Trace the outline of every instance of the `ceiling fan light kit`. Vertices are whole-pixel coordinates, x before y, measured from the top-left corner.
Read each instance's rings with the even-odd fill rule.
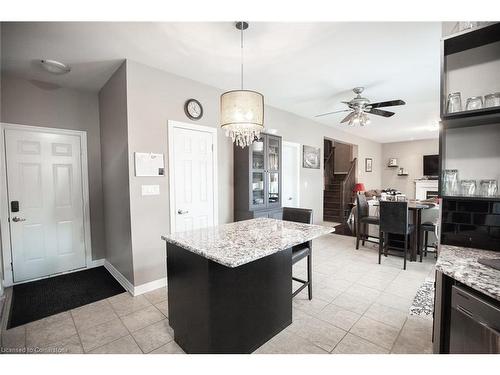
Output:
[[[384,117],[390,117],[394,115],[394,112],[378,109],[382,107],[397,106],[407,104],[402,100],[394,100],[382,102],[372,103],[368,99],[361,96],[361,92],[365,91],[363,87],[356,87],[352,90],[357,96],[348,102],[345,101],[341,102],[345,104],[350,108],[347,109],[324,113],[314,117],[320,117],[342,112],[350,112],[340,123],[346,123],[350,126],[354,126],[358,125],[363,126],[367,125],[371,122],[368,114],[378,115]]]
[[[254,140],[259,138],[260,134],[264,129],[263,121],[264,119],[264,98],[262,94],[258,92],[250,90],[244,90],[243,85],[243,31],[248,28],[248,23],[240,21],[235,23],[235,27],[240,30],[241,50],[241,89],[237,90],[233,90],[223,93],[220,98],[220,114],[221,128],[225,130],[226,136],[230,137],[235,144],[243,148],[252,144]]]

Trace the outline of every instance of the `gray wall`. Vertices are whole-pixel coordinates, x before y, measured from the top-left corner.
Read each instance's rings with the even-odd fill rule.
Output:
[[[405,194],[411,199],[415,199],[415,179],[423,178],[423,155],[433,155],[439,153],[439,145],[437,137],[436,139],[421,140],[389,143],[382,144],[383,163],[382,180],[382,188],[394,188],[399,190]],[[398,168],[391,168],[387,167],[389,158],[398,158]],[[409,176],[397,176],[398,170],[402,167],[408,170]]]
[[[2,243],[1,238],[2,234],[0,229],[0,297],[2,296],[4,291],[3,284],[3,258]],[[2,87],[1,82],[2,82],[1,51],[1,34],[2,24],[0,21],[0,121],[2,117],[2,108],[1,99]],[[2,313],[2,305],[0,302],[0,319],[1,321]]]
[[[127,65],[123,63],[101,90],[99,94],[102,170],[104,201],[104,224],[106,244],[106,260],[111,264],[134,285],[134,278],[130,205],[129,179],[127,113]]]
[[[140,285],[165,276],[165,247],[159,236],[169,232],[169,186],[167,177],[134,177],[133,152],[162,152],[168,158],[167,127],[168,120],[191,122],[184,114],[183,105],[186,99],[193,98],[200,100],[204,107],[204,117],[197,124],[214,127],[218,127],[219,115],[219,97],[222,90],[131,61],[127,60],[128,139],[129,150],[130,206],[135,285]],[[283,140],[323,148],[323,138],[327,137],[350,143],[359,144],[359,157],[372,157],[374,161],[374,173],[359,172],[359,177],[370,187],[379,187],[381,180],[381,144],[369,141],[272,107],[266,106],[266,128],[274,130]],[[231,142],[219,128],[218,133],[218,167],[219,223],[231,222],[233,218],[233,155]],[[319,169],[301,169],[300,178],[300,198],[302,207],[314,208],[316,221],[321,221],[323,208],[323,166]],[[143,197],[140,190],[142,184],[160,184],[160,195]]]
[[[459,179],[475,179],[479,189],[479,179],[495,179],[500,182],[500,127],[496,124],[466,128],[452,129],[447,131],[446,146],[446,164],[442,167],[445,169],[458,169]]]
[[[101,168],[101,157],[99,123],[99,111],[97,93],[72,90],[38,82],[34,82],[3,74],[1,84],[2,93],[1,100],[2,109],[1,122],[56,128],[86,131],[87,135],[90,208],[92,245],[92,259],[102,259],[105,255],[103,224],[103,213],[102,206],[103,202]]]
[[[184,114],[183,107],[185,100],[192,97],[198,99],[204,106],[204,115],[201,120],[193,123],[213,127],[218,127],[219,105],[220,90],[131,61],[127,61],[128,113],[130,192],[130,200],[132,231],[132,241],[134,256],[135,285],[139,285],[165,276],[165,245],[160,236],[169,232],[170,227],[169,214],[169,190],[168,177],[134,177],[133,152],[156,152],[165,154],[166,163],[168,163],[168,143],[167,124],[168,120],[191,122]],[[219,129],[218,134],[218,163],[219,223],[233,222],[233,159],[232,144]],[[160,184],[160,196],[141,196],[141,184]]]

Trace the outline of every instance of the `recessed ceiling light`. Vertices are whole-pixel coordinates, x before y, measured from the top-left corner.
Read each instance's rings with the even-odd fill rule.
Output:
[[[40,59],[41,66],[47,71],[53,74],[65,74],[70,72],[72,68],[68,65],[61,62],[55,60],[43,59],[41,61]]]

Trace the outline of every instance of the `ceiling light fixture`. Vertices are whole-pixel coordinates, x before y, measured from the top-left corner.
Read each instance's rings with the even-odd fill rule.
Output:
[[[220,98],[221,118],[221,128],[225,130],[227,136],[231,138],[233,143],[243,148],[252,144],[255,139],[259,137],[260,133],[264,130],[263,119],[264,121],[264,98],[262,94],[258,92],[244,89],[243,83],[244,69],[243,56],[244,46],[243,31],[248,28],[248,23],[241,21],[235,23],[235,27],[240,31],[241,57],[241,88],[238,90],[233,90],[223,93]]]
[[[41,66],[47,71],[53,74],[65,74],[70,72],[72,68],[68,65],[61,62],[55,60],[43,59],[40,62]]]
[[[356,111],[352,117],[350,119],[348,123],[349,126],[353,126],[358,125],[363,126],[367,125],[371,123],[371,121],[368,115],[363,111]]]

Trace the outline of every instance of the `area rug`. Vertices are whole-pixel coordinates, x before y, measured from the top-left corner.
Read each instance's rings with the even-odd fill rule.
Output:
[[[417,316],[428,319],[433,319],[434,297],[434,281],[428,280],[422,284],[417,293],[410,307],[410,315]]]
[[[125,290],[103,266],[75,272],[17,285],[13,287],[12,299],[8,327],[11,328],[66,311],[125,292]]]

